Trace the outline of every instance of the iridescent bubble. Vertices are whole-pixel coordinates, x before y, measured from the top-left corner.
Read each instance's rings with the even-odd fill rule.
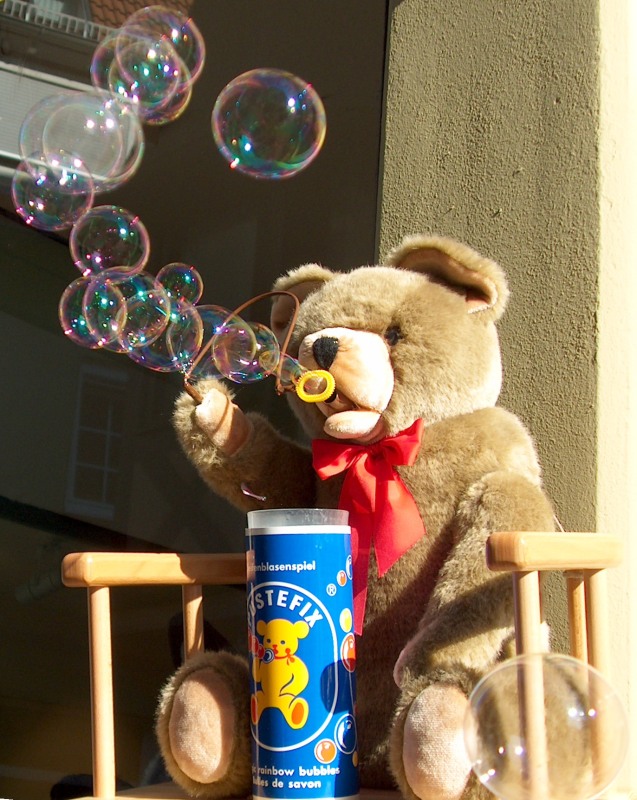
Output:
[[[570,800],[596,797],[610,785],[622,766],[627,749],[628,729],[627,715],[616,692],[599,672],[585,663],[569,656],[552,653],[526,655],[508,660],[487,674],[476,686],[470,696],[465,723],[465,744],[474,771],[480,781],[494,794],[506,800],[530,800],[537,797],[552,797]]]
[[[188,80],[186,68],[169,41],[162,39],[155,41],[145,36],[132,34],[123,31],[117,38],[115,44],[115,58],[111,64],[108,73],[109,89],[118,97],[132,104],[142,119],[169,104],[175,94]]]
[[[175,371],[186,373],[192,365],[193,361],[201,346],[203,331],[203,325],[200,317],[195,307],[187,302],[171,302],[170,320],[164,332],[153,342],[149,345],[130,349],[128,353],[129,357],[136,362],[152,370],[162,372],[171,372]]]
[[[356,748],[357,742],[357,737],[356,724],[353,715],[348,713],[339,718],[335,726],[335,741],[337,746],[342,753],[349,754],[353,753]]]
[[[102,91],[63,93],[45,98],[33,106],[24,118],[20,130],[19,141],[20,151],[25,159],[33,153],[52,153],[67,152],[81,159],[92,178],[97,192],[112,189],[124,183],[135,173],[141,162],[144,146],[143,130],[136,114],[128,107],[110,94]]]
[[[71,228],[80,217],[91,207],[94,196],[94,186],[92,178],[80,158],[63,152],[56,153],[35,154],[21,162],[16,169],[12,179],[11,190],[12,200],[17,212],[28,225],[42,230],[55,231]]]
[[[127,309],[123,295],[115,283],[111,281],[105,273],[101,273],[98,277],[91,276],[82,301],[82,311],[91,335],[100,347],[113,343],[117,343],[126,323]]]
[[[271,69],[255,69],[239,75],[224,88],[216,100],[212,114],[212,127],[215,144],[231,168],[255,178],[278,179],[291,177],[309,165],[319,153],[325,139],[326,123],[324,107],[320,97],[311,84],[288,72]]]
[[[85,275],[92,273],[96,274],[107,269],[119,268],[119,277],[124,278],[142,270],[148,261],[150,250],[150,239],[146,228],[138,216],[120,207],[112,205],[94,207],[85,213],[72,228],[69,240],[70,253],[76,267]],[[111,272],[110,277],[116,277],[115,273]]]
[[[231,313],[228,309],[215,305],[197,305],[196,310],[201,319],[203,327],[202,343],[193,365],[189,368],[187,376],[193,382],[210,378],[216,379],[222,376],[212,357],[211,346],[215,335],[223,326],[225,322],[231,319]],[[234,321],[238,321],[238,317],[233,317]]]
[[[205,44],[202,34],[192,18],[183,15],[162,5],[152,5],[141,9],[131,15],[126,21],[123,29],[130,30],[139,29],[148,35],[157,39],[165,38],[169,40],[191,75],[193,81],[197,79],[202,71],[205,60]]]
[[[73,281],[64,291],[58,304],[58,316],[64,334],[72,340],[75,344],[92,349],[96,349],[100,346],[91,333],[84,314],[83,305],[85,292],[91,281],[91,277],[80,277]]]
[[[264,325],[254,322],[232,321],[223,325],[217,332],[212,341],[212,357],[220,373],[230,380],[239,383],[249,383],[261,380],[271,374],[275,370],[279,360],[280,349],[274,333]]]
[[[157,274],[157,280],[163,285],[172,301],[180,302],[184,301],[196,305],[203,293],[203,281],[201,275],[195,267],[181,262],[173,262],[162,267]]]
[[[163,334],[170,321],[171,303],[165,290],[151,274],[142,271],[124,280],[118,281],[117,285],[125,300],[127,316],[125,324],[117,339],[127,352],[132,348],[148,346]]]

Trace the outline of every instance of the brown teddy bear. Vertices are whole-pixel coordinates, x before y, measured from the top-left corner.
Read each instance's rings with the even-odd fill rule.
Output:
[[[243,414],[225,383],[200,382],[201,404],[185,393],[178,399],[173,423],[185,452],[212,489],[243,511],[261,507],[351,507],[350,521],[356,534],[354,582],[357,641],[357,715],[361,786],[378,789],[398,787],[406,798],[445,800],[483,796],[486,792],[472,775],[463,744],[463,721],[471,689],[511,646],[513,609],[509,577],[490,573],[485,565],[485,540],[496,530],[554,530],[554,512],[541,487],[540,470],[532,440],[518,418],[496,405],[501,385],[501,361],[496,326],[508,299],[507,281],[499,266],[461,243],[437,236],[413,236],[389,254],[384,266],[364,266],[341,274],[310,263],[280,278],[273,289],[296,294],[301,303],[288,350],[305,368],[329,370],[335,381],[335,393],[322,403],[305,403],[291,393],[291,405],[313,444],[313,450],[283,437],[258,413]],[[165,687],[158,712],[157,731],[166,765],[175,780],[193,795],[213,798],[251,793],[248,663],[234,654],[207,653],[184,666]],[[284,294],[273,301],[271,328],[283,339],[292,316],[293,300]],[[373,473],[371,489],[360,474]]]

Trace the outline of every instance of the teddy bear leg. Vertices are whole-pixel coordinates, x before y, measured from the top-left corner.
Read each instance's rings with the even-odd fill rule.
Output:
[[[465,750],[463,731],[464,719],[468,703],[466,696],[456,687],[451,685],[432,684],[418,694],[406,711],[403,719],[402,740],[402,753],[396,754],[402,763],[397,770],[399,781],[402,777],[412,793],[422,800],[458,800],[464,792],[471,770],[471,766]]]
[[[252,788],[249,722],[249,674],[247,664],[244,659],[226,652],[210,652],[191,659],[169,680],[162,693],[158,710],[156,728],[157,736],[166,767],[173,780],[190,794],[207,798],[247,796]]]

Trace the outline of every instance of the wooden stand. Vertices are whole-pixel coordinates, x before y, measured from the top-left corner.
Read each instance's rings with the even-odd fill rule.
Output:
[[[82,800],[111,800],[116,797],[150,800],[183,800],[188,796],[172,783],[137,788],[115,794],[116,781],[110,607],[110,588],[119,586],[182,585],[185,657],[190,658],[203,650],[202,586],[244,584],[246,580],[246,557],[241,554],[215,554],[195,555],[99,552],[68,554],[62,562],[62,579],[65,586],[85,588],[88,593],[94,796]],[[539,573],[544,570],[559,570],[566,573],[569,595],[569,617],[573,654],[588,661],[603,673],[608,669],[607,615],[603,570],[621,561],[621,543],[617,538],[589,533],[529,533],[507,532],[493,534],[487,544],[487,563],[492,570],[513,572],[517,648],[519,653],[537,652],[541,649],[541,619]],[[548,797],[547,787],[542,684],[537,675],[524,676],[523,713],[533,745],[533,783],[538,799]],[[361,800],[395,800],[397,793],[364,789]],[[599,742],[599,751],[602,755],[604,742]]]

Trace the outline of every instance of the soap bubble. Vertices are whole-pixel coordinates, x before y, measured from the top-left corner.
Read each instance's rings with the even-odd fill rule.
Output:
[[[185,301],[194,305],[198,302],[203,293],[203,281],[201,275],[195,267],[181,262],[173,262],[162,267],[157,274],[157,280],[163,285],[172,301]]]
[[[236,321],[240,318],[231,316],[230,310],[216,305],[197,305],[196,310],[201,320],[203,330],[201,347],[192,366],[188,369],[187,374],[188,379],[194,382],[204,379],[220,379],[221,374],[212,357],[211,346],[214,336],[223,326],[225,322],[231,319]]]
[[[627,748],[628,726],[626,713],[616,692],[599,672],[580,660],[560,654],[533,654],[510,659],[486,675],[472,691],[465,721],[465,743],[473,769],[479,780],[492,792],[505,800],[529,800],[536,797],[552,797],[570,800],[595,797],[610,785],[623,763]]]
[[[53,153],[66,152],[81,159],[92,178],[97,192],[116,188],[129,179],[136,171],[140,165],[144,147],[143,131],[136,114],[110,94],[102,91],[62,93],[47,97],[35,104],[26,115],[21,125],[19,137],[19,148],[24,159],[35,153]]]
[[[239,75],[222,90],[215,103],[212,114],[212,127],[215,144],[231,168],[255,178],[278,179],[290,177],[306,167],[316,158],[323,144],[326,127],[325,111],[321,99],[311,84],[288,72],[272,69],[255,69]]]
[[[152,5],[138,10],[129,17],[123,27],[128,31],[138,30],[155,39],[167,38],[185,65],[194,81],[200,76],[205,60],[205,42],[199,29],[192,19],[162,5]]]
[[[128,352],[129,357],[134,361],[152,370],[160,372],[171,372],[176,371],[186,373],[192,365],[193,361],[201,346],[203,333],[203,324],[196,308],[188,302],[179,302],[171,300],[171,307],[168,325],[162,335],[150,344],[145,346],[132,348]]]
[[[143,120],[144,124],[159,125],[174,121],[186,110],[192,95],[193,76],[168,38],[150,38],[139,28],[126,26],[107,35],[94,51],[90,69],[91,81],[95,87],[112,93],[122,101],[128,103]],[[173,70],[167,74],[155,73],[159,60],[155,59],[153,69],[143,75],[145,57],[156,41],[157,54],[163,54],[164,63],[172,66]]]
[[[148,346],[164,333],[170,321],[171,302],[165,290],[151,274],[143,271],[117,282],[117,286],[124,298],[126,306],[126,322],[117,339],[127,352],[132,348]]]
[[[75,344],[92,349],[96,349],[100,346],[91,333],[84,314],[84,296],[92,277],[84,276],[73,281],[64,291],[58,305],[58,316],[64,334],[72,340]]]
[[[112,278],[118,276],[123,278],[142,270],[148,261],[150,250],[150,239],[146,228],[138,216],[120,207],[112,205],[95,206],[85,213],[72,228],[69,240],[70,253],[76,267],[85,275],[118,268],[120,273],[109,273]]]
[[[271,374],[275,370],[279,360],[280,351],[278,343],[272,331],[260,322],[231,321],[220,327],[212,341],[212,357],[221,374],[234,382],[243,384],[261,380]]]
[[[181,87],[188,84],[190,77],[183,63],[168,40],[162,39],[156,41],[145,36],[123,31],[115,38],[115,57],[108,70],[108,82],[110,90],[119,98],[131,103],[142,119],[169,104],[172,98]]]
[[[91,335],[100,347],[117,342],[125,326],[127,315],[127,309],[124,297],[116,284],[109,280],[103,272],[96,279],[92,276],[88,283],[82,302],[82,312]]]
[[[50,231],[57,231],[72,227],[79,218],[91,207],[94,196],[94,186],[92,178],[80,158],[63,152],[55,154],[35,154],[21,162],[16,169],[12,179],[11,190],[12,200],[17,212],[27,224],[35,228]]]

